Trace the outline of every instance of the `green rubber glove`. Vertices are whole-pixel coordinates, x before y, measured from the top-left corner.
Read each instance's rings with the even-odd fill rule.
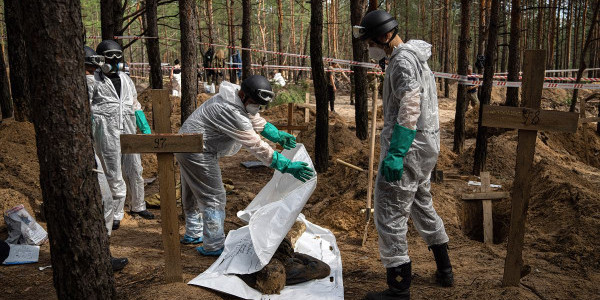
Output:
[[[264,129],[261,133],[262,136],[266,138],[272,142],[280,144],[284,149],[291,149],[296,147],[296,138],[292,135],[288,133],[283,131],[279,131],[273,124],[266,122]]]
[[[143,134],[151,134],[151,130],[146,118],[145,115],[142,110],[137,110],[136,112],[135,110],[136,123],[139,129],[141,130]]]
[[[288,173],[292,175],[297,179],[303,182],[305,182],[314,176],[314,171],[309,167],[307,163],[303,162],[292,162],[287,158],[278,152],[275,151],[273,154],[273,159],[270,167],[275,169],[283,173]]]
[[[387,155],[382,162],[382,172],[387,182],[397,181],[401,179],[403,172],[403,160],[413,142],[416,134],[416,130],[412,130],[397,124],[394,127]]]

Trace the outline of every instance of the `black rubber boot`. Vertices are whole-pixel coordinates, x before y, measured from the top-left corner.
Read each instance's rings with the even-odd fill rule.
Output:
[[[387,290],[380,292],[370,292],[366,295],[365,299],[372,300],[385,300],[389,299],[410,300],[410,290],[409,290],[412,277],[411,268],[411,262],[408,263],[401,265],[397,267],[387,268],[387,283],[389,288]]]
[[[130,211],[130,213],[132,216],[137,215],[145,219],[150,220],[155,218],[154,214],[147,210],[142,210],[144,211],[136,212]]]
[[[128,259],[126,258],[117,258],[111,257],[111,263],[113,271],[114,272],[116,272],[122,270],[128,263]]]
[[[120,220],[113,220],[112,230],[116,230],[119,229],[120,225]]]
[[[436,281],[440,286],[445,287],[449,287],[453,286],[454,280],[453,275],[452,268],[448,254],[448,247],[447,243],[443,243],[445,244],[433,245],[428,248],[433,252],[437,267],[436,276]]]

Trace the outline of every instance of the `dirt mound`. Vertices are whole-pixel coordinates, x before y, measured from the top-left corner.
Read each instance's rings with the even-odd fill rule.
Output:
[[[336,163],[336,159],[340,159],[368,170],[369,159],[368,140],[362,141],[357,138],[354,130],[350,129],[345,123],[339,122],[333,117],[329,130],[329,143],[330,165],[327,172],[319,174],[319,184],[306,205],[304,211],[308,218],[335,231],[345,231],[352,239],[360,236],[364,227],[364,214],[359,212],[366,206],[367,183],[367,172],[361,172]],[[304,144],[310,155],[314,156],[315,140],[315,129],[314,122],[310,122],[308,131],[300,133],[297,139]],[[376,147],[375,158],[379,157],[379,147]],[[377,145],[379,144],[377,137]]]
[[[532,188],[529,213],[529,223],[526,242],[542,252],[545,259],[563,268],[573,268],[573,261],[585,269],[600,269],[600,217],[600,170],[586,165],[577,161],[566,164],[548,158],[544,158],[535,166],[533,179],[535,183]]]
[[[451,151],[453,150],[444,144],[440,144],[440,152],[438,158],[437,165],[438,169],[442,170],[451,168],[457,158],[457,154]]]
[[[13,192],[0,196],[0,204],[4,207],[3,201],[16,195],[17,198],[26,197],[28,203],[22,203],[29,206],[29,212],[39,218],[39,211],[42,200],[41,190],[39,182],[39,168],[36,144],[35,131],[32,123],[26,122],[18,122],[11,120],[5,120],[0,126],[0,188],[9,189]]]

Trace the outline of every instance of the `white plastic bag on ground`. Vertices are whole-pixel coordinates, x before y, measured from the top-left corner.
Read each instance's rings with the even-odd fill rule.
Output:
[[[292,176],[275,171],[274,176],[245,209],[237,214],[250,225],[229,232],[225,242],[224,252],[210,268],[188,283],[206,287],[247,299],[298,299],[303,296],[309,299],[343,299],[343,288],[341,256],[336,244],[335,237],[330,231],[309,222],[300,213],[306,202],[315,189],[317,181],[316,176],[304,184]],[[330,277],[285,287],[279,295],[264,295],[248,286],[234,274],[248,274],[256,272],[263,268],[270,260],[285,236],[297,219],[306,224],[306,230],[295,245],[295,251],[310,255],[327,263],[331,269]],[[314,168],[311,160],[303,145],[299,144],[295,149],[282,151],[282,154],[294,161],[304,161]]]
[[[7,211],[4,216],[5,222],[7,224],[9,236],[6,242],[10,244],[18,244],[39,245],[46,241],[47,237],[47,233],[26,210],[22,204]]]

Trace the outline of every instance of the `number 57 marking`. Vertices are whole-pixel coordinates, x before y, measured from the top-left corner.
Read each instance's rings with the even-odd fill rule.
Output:
[[[156,138],[154,141],[154,148],[158,149],[159,148],[164,148],[165,143],[167,139],[165,138]]]

